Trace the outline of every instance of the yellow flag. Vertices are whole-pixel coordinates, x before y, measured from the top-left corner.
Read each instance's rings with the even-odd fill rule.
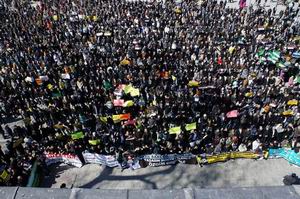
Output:
[[[100,140],[98,139],[94,140],[90,140],[88,141],[90,145],[95,145],[93,146],[100,144]]]
[[[178,127],[174,127],[169,129],[169,134],[180,134],[181,132],[181,127],[180,126]]]
[[[60,129],[64,128],[64,126],[60,124],[57,124],[53,126],[55,129]]]
[[[105,123],[107,123],[107,117],[104,117],[100,116],[100,121],[101,121]]]
[[[131,86],[133,85],[127,85],[124,87],[124,90],[125,94],[126,94],[130,93],[132,89],[135,89]]]
[[[196,128],[196,122],[188,124],[185,125],[185,129],[188,131],[195,130]]]
[[[294,112],[291,110],[286,110],[288,111],[284,111],[282,114],[285,116],[290,116],[294,115]]]
[[[182,10],[181,9],[177,7],[175,10],[176,15],[177,14],[181,14],[182,12]]]
[[[130,107],[134,105],[134,102],[131,100],[127,100],[129,101],[125,101],[123,105],[123,107]]]
[[[287,105],[292,106],[297,106],[298,104],[298,100],[292,99],[294,100],[289,100],[287,103]]]
[[[48,84],[47,87],[50,91],[51,90],[53,89],[53,85],[52,84]]]
[[[192,87],[196,87],[199,86],[200,83],[197,81],[191,80],[190,82],[189,80],[188,86]]]
[[[297,41],[300,40],[300,36],[297,36],[293,38],[293,41]]]
[[[117,121],[121,119],[121,116],[119,115],[113,115],[112,117],[113,121]]]
[[[152,106],[157,106],[157,101],[155,100],[153,100],[152,104],[154,105]]]
[[[56,21],[58,20],[58,16],[57,15],[53,15],[53,20]]]
[[[245,97],[253,97],[253,92],[247,92],[245,95]]]
[[[126,59],[123,59],[120,63],[120,65],[129,65],[130,63],[130,61]]]
[[[97,16],[93,16],[93,21],[97,21],[98,19],[98,17]]]
[[[232,47],[229,47],[228,51],[231,55],[235,49],[235,47],[231,46]]]
[[[140,93],[139,89],[133,88],[130,93],[130,95],[133,97],[141,95],[140,94]]]

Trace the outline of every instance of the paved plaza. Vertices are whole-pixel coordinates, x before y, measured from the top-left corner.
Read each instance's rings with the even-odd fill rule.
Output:
[[[282,177],[293,172],[300,176],[300,168],[291,165],[283,159],[255,160],[239,159],[226,162],[209,165],[202,167],[195,165],[179,164],[175,166],[149,167],[133,171],[128,169],[122,172],[117,168],[110,168],[94,164],[90,164],[80,168],[74,168],[64,164],[52,168],[51,176],[45,179],[43,186],[46,187],[58,188],[62,183],[66,183],[67,187],[80,188],[122,189],[174,189],[199,187],[203,188],[236,187],[269,186],[279,186],[283,185],[282,181]]]

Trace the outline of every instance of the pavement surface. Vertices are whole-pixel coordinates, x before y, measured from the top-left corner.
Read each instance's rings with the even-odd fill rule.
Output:
[[[42,187],[59,188],[62,183],[66,183],[68,188],[80,188],[113,189],[164,189],[201,188],[214,188],[245,187],[272,186],[279,186],[283,185],[282,180],[283,176],[294,173],[300,176],[300,168],[291,165],[283,159],[256,160],[242,159],[228,161],[224,163],[220,163],[198,167],[198,165],[179,164],[175,166],[149,167],[133,171],[128,169],[122,172],[117,168],[109,168],[104,166],[93,164],[86,165],[81,168],[74,168],[64,164],[52,166],[51,171],[51,175],[44,180]]]

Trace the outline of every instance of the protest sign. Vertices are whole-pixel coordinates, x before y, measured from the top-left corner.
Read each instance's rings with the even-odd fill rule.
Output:
[[[267,60],[273,63],[275,63],[279,60],[280,56],[280,52],[278,51],[272,51],[268,53],[268,57]]]
[[[185,129],[188,131],[195,130],[196,128],[196,122],[188,124],[185,125]]]
[[[130,91],[130,95],[133,97],[139,96],[140,94],[140,93],[139,89],[135,88],[134,88]]]
[[[130,93],[132,89],[135,89],[131,86],[133,85],[127,85],[124,87],[124,90],[125,94],[126,94]]]
[[[135,125],[136,121],[134,118],[133,120],[129,120],[124,123],[125,126],[130,125]]]
[[[300,52],[294,52],[292,55],[293,58],[298,59],[300,58]]]
[[[121,106],[121,108],[124,104],[124,100],[120,99],[115,99],[113,102],[114,106]]]
[[[98,139],[94,140],[90,140],[88,141],[90,145],[94,145],[92,146],[99,145],[100,144],[100,140]]]
[[[50,91],[51,90],[53,89],[53,85],[52,84],[48,84],[47,87]]]
[[[52,17],[54,21],[57,21],[58,20],[58,16],[57,15],[53,15]]]
[[[126,59],[123,59],[120,63],[120,65],[129,65],[130,63],[130,61],[129,60],[125,58]]]
[[[228,118],[236,118],[238,115],[238,111],[237,110],[233,110],[229,112],[226,114],[227,119]]]
[[[78,131],[80,132],[75,132],[71,134],[71,137],[73,140],[80,139],[84,138],[84,135],[82,131]]]
[[[131,100],[127,100],[129,101],[126,101],[123,103],[123,107],[130,107],[134,105],[134,102]]]
[[[52,97],[54,98],[58,98],[63,96],[62,95],[60,91],[53,91],[52,93]]]
[[[0,182],[8,182],[9,181],[11,176],[10,175],[5,166],[6,165],[1,165],[0,168]]]
[[[195,87],[199,86],[200,83],[198,81],[192,80],[190,82],[189,80],[188,86],[193,87]]]
[[[294,115],[294,112],[291,110],[285,110],[287,111],[283,111],[282,114],[282,115],[286,116],[290,116]]]
[[[93,16],[92,18],[95,23],[98,19],[98,17],[97,16]]]
[[[71,79],[70,74],[66,73],[64,74],[62,74],[61,77],[62,79],[67,80]]]
[[[178,127],[174,127],[169,129],[169,134],[180,134],[181,132],[181,127],[180,126]]]
[[[253,92],[247,92],[245,95],[245,97],[253,97]]]
[[[119,117],[120,115],[120,120],[129,120],[131,116],[131,114],[129,113],[125,114],[120,114]]]
[[[294,100],[289,100],[287,103],[287,105],[292,106],[297,106],[298,104],[298,100],[292,99]]]
[[[107,123],[107,117],[100,116],[99,118],[101,122],[102,121],[103,123]]]

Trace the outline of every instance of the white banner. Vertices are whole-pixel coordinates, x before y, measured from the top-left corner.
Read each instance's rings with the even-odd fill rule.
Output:
[[[76,155],[64,154],[53,154],[49,153],[51,154],[45,154],[46,158],[45,163],[46,161],[46,165],[49,165],[60,162],[67,164],[72,165],[79,168],[82,167],[82,164],[78,157]]]
[[[133,169],[133,170],[141,168],[140,163],[139,165],[139,160],[143,160],[148,162],[149,166],[155,166],[172,165],[178,162],[184,163],[189,160],[196,157],[194,155],[187,153],[185,154],[168,154],[164,155],[154,154],[145,155],[137,158],[134,160],[127,160],[125,167]],[[87,164],[97,164],[104,165],[110,167],[122,167],[119,163],[114,156],[110,155],[103,155],[94,153],[84,152],[82,154],[84,159]],[[79,168],[82,167],[82,163],[76,155],[64,154],[45,154],[46,158],[46,164],[48,165],[60,162],[67,164],[72,165]],[[122,166],[124,168],[123,162]]]
[[[104,155],[92,153],[83,153],[83,157],[84,157],[86,163],[94,164],[98,164],[105,165],[109,167],[114,167],[119,166],[119,164],[117,160],[113,156],[109,155]]]

